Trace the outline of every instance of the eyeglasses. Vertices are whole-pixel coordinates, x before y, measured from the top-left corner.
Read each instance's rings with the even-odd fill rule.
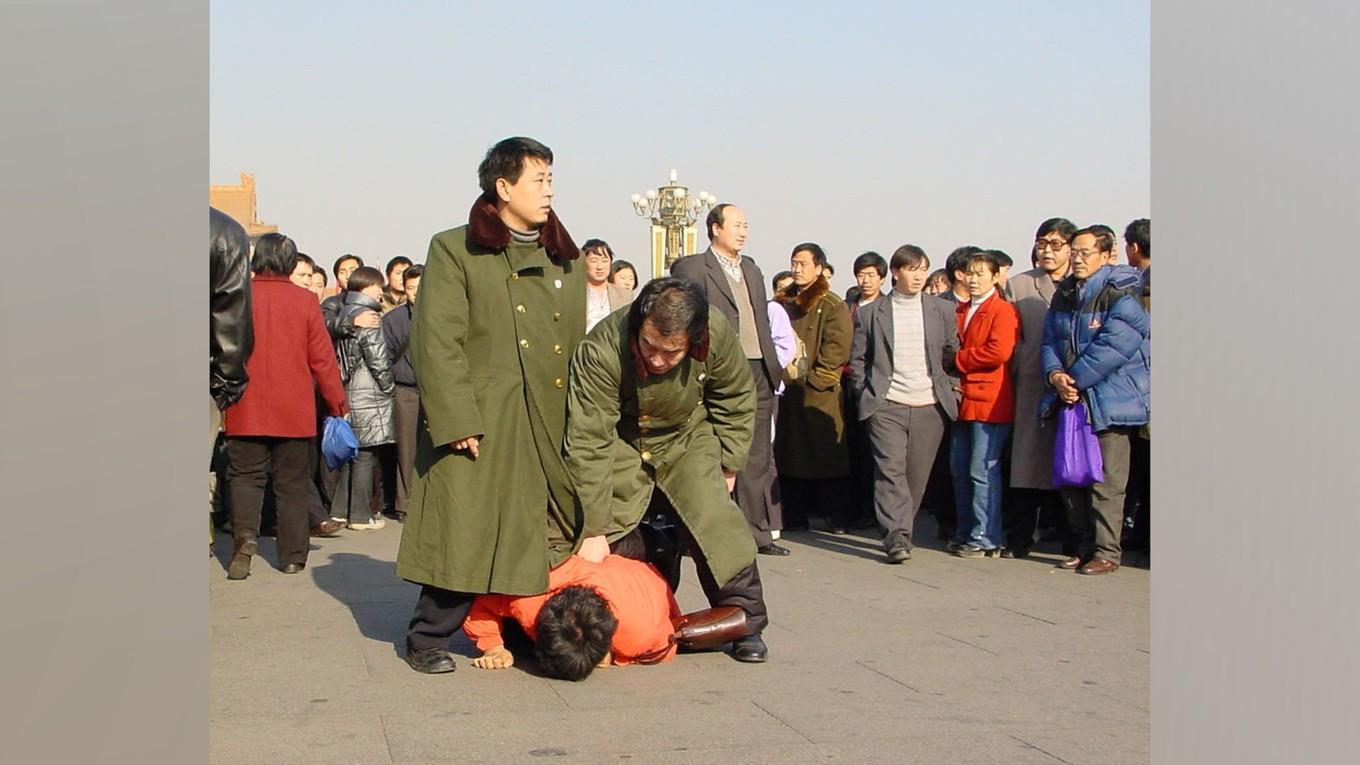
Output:
[[[1035,246],[1038,251],[1050,250],[1057,251],[1069,246],[1068,242],[1060,240],[1048,239],[1040,239],[1036,241]]]
[[[1092,251],[1073,249],[1071,254],[1073,259],[1081,260],[1085,261],[1090,259],[1094,256],[1104,254],[1103,251]]]

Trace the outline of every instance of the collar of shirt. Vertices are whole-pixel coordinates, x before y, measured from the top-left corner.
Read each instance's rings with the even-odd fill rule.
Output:
[[[720,265],[730,278],[734,281],[740,282],[742,279],[742,270],[741,257],[739,253],[735,261],[732,260],[715,250],[714,254]]]
[[[994,287],[981,296],[972,298],[971,303],[974,306],[979,306],[992,297],[996,293],[996,288]]]

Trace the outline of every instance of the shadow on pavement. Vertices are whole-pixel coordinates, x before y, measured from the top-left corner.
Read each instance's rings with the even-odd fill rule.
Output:
[[[309,563],[308,570],[318,588],[349,608],[360,633],[366,638],[390,644],[397,655],[404,656],[406,630],[419,588],[396,577],[394,562],[357,553],[339,552],[331,555],[325,563],[314,567]],[[471,647],[459,631],[453,646]]]

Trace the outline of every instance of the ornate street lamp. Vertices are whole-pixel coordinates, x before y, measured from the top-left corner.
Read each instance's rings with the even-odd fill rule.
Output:
[[[687,187],[678,184],[676,169],[669,172],[669,183],[657,189],[650,189],[642,194],[633,194],[631,199],[636,214],[651,220],[652,277],[656,278],[665,274],[677,259],[697,251],[697,235],[695,223],[716,204],[716,198],[704,190],[696,197],[689,195]]]

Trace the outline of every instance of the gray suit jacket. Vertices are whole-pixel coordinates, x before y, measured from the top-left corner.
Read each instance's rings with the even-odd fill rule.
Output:
[[[893,346],[894,334],[891,292],[857,311],[849,372],[851,392],[858,404],[858,417],[866,421],[886,400],[893,373]],[[959,386],[954,358],[960,347],[956,326],[954,307],[951,302],[922,295],[927,368],[932,379],[934,394],[950,420],[957,419],[959,395],[955,388]]]
[[[722,313],[735,330],[740,326],[737,304],[726,275],[711,247],[703,252],[681,258],[672,265],[670,275],[688,279],[698,284],[706,293],[710,306]],[[770,328],[764,277],[752,258],[741,256],[742,271],[752,305],[763,362],[771,390],[777,389],[782,379],[782,367],[779,363]]]

